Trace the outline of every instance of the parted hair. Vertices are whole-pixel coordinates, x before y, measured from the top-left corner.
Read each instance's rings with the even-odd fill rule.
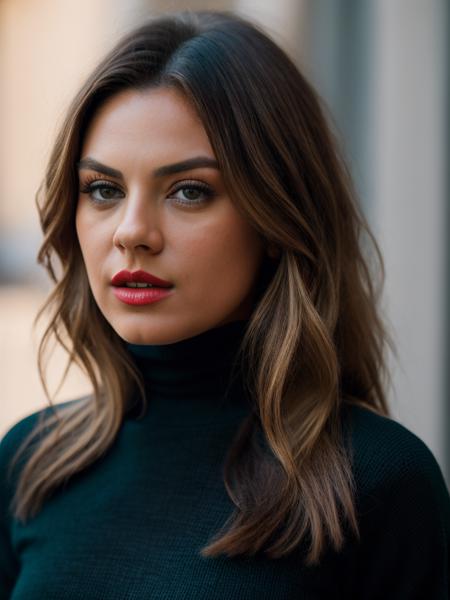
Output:
[[[383,257],[359,205],[334,126],[320,97],[286,53],[261,27],[229,11],[186,11],[152,17],[124,35],[87,78],[70,105],[57,137],[36,200],[44,236],[38,257],[55,285],[36,318],[51,315],[39,347],[39,371],[50,405],[18,449],[10,467],[28,447],[11,506],[16,518],[24,522],[35,516],[52,493],[107,452],[119,431],[132,396],[139,395],[144,412],[148,401],[140,375],[120,338],[101,313],[91,293],[75,227],[78,184],[76,167],[85,133],[96,111],[108,99],[124,90],[145,90],[163,86],[180,91],[197,111],[216,156],[226,189],[244,216],[279,254],[267,267],[239,350],[246,382],[258,409],[242,423],[228,451],[223,482],[235,508],[229,519],[201,551],[202,556],[250,556],[261,552],[274,559],[303,547],[306,565],[318,564],[328,546],[339,552],[348,536],[360,537],[351,444],[346,444],[342,420],[344,405],[356,404],[388,416],[386,347],[393,346],[379,306],[384,277]],[[67,350],[68,360],[63,379],[72,363],[80,365],[92,383],[92,393],[76,402],[54,406],[46,384],[45,358],[53,338]],[[262,434],[265,446],[257,442]]]

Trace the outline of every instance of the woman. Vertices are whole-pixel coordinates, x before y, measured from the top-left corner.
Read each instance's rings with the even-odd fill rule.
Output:
[[[378,292],[364,252],[369,241],[383,267],[379,250],[355,201],[350,182],[314,91],[283,52],[258,28],[231,13],[183,12],[154,19],[125,36],[94,70],[72,103],[53,150],[37,202],[45,238],[38,257],[56,284],[47,304],[54,311],[40,348],[40,368],[48,340],[54,335],[92,380],[93,395],[36,411],[10,428],[0,448],[2,513],[0,568],[2,598],[134,598],[282,599],[293,598],[448,598],[450,522],[450,498],[439,467],[425,443],[390,417],[384,390],[386,333],[377,308]]]

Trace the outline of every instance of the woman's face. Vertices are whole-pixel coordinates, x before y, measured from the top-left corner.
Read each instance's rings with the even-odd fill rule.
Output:
[[[120,337],[131,343],[142,344],[172,343],[198,334],[231,321],[247,318],[252,310],[254,301],[253,292],[265,251],[264,241],[238,211],[224,187],[207,134],[195,112],[180,93],[172,89],[157,88],[143,91],[127,90],[111,98],[97,111],[85,135],[78,164],[80,189],[76,213],[76,229],[92,293],[103,315]],[[144,288],[146,277],[135,276],[137,271],[149,273],[169,283],[171,288]],[[126,282],[127,277],[117,276],[121,271],[128,271],[131,281]]]

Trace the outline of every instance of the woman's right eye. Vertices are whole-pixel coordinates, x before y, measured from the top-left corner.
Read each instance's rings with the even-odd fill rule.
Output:
[[[123,197],[124,195],[122,191],[112,184],[110,182],[97,180],[97,181],[90,183],[89,182],[80,187],[80,193],[87,194],[96,204],[106,204],[115,200],[119,197]],[[122,196],[113,195],[117,192]]]

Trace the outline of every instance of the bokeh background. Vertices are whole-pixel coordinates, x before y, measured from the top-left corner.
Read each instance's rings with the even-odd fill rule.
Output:
[[[450,320],[449,165],[449,3],[445,0],[237,0],[222,1],[75,0],[0,0],[0,379],[1,385],[0,438],[14,422],[47,404],[36,367],[36,349],[46,320],[32,330],[32,322],[50,287],[42,268],[37,266],[35,257],[42,238],[34,201],[54,137],[70,99],[91,68],[123,33],[148,16],[177,10],[202,8],[233,10],[260,24],[290,55],[315,86],[329,108],[354,177],[362,205],[383,252],[387,271],[383,307],[399,352],[399,361],[390,356],[393,385],[389,395],[393,416],[423,439],[434,453],[449,483],[450,479],[450,393]],[[55,399],[62,402],[90,390],[84,375],[73,369]],[[50,390],[55,392],[67,358],[57,348],[50,362]]]

